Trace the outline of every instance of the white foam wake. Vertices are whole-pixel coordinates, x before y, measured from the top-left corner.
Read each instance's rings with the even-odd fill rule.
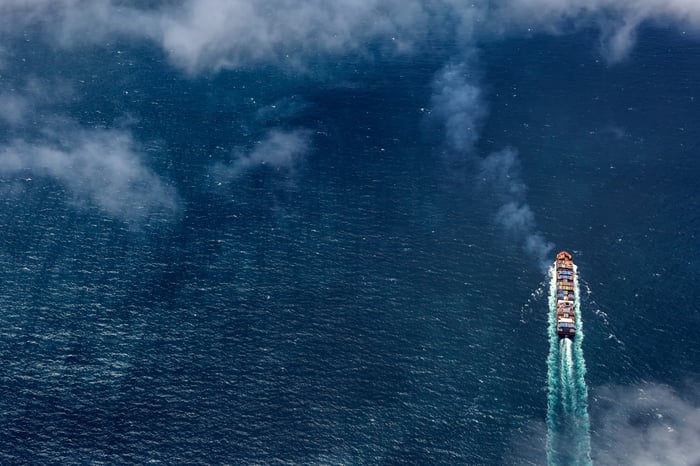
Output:
[[[574,465],[591,465],[589,421],[587,401],[588,392],[585,380],[586,370],[582,347],[582,342],[584,337],[580,304],[580,292],[578,282],[578,272],[575,267],[574,291],[577,331],[574,339],[560,339],[556,333],[556,280],[554,267],[550,267],[550,278],[548,332],[550,347],[547,363],[548,367],[547,460],[549,466]]]

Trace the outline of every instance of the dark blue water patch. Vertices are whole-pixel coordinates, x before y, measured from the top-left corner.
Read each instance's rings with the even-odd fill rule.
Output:
[[[47,286],[24,296],[22,305],[7,303],[4,308],[13,310],[3,328],[15,328],[15,336],[6,340],[4,355],[16,361],[5,380],[19,393],[7,415],[16,447],[8,449],[7,458],[66,457],[72,460],[175,461],[305,461],[309,458],[375,458],[402,463],[428,458],[447,463],[459,459],[473,463],[498,459],[503,435],[542,411],[537,390],[522,389],[520,398],[510,400],[509,389],[525,376],[541,387],[543,375],[531,372],[528,355],[511,342],[519,337],[539,339],[540,324],[517,328],[518,310],[509,300],[524,301],[529,291],[527,274],[501,298],[498,274],[513,267],[528,269],[518,258],[489,254],[490,232],[435,186],[429,176],[410,176],[424,161],[413,148],[405,160],[398,151],[373,159],[368,157],[386,142],[380,136],[368,148],[348,137],[329,158],[310,157],[302,179],[288,185],[270,170],[256,170],[217,193],[185,184],[182,220],[136,241],[129,231],[63,202],[55,185],[46,198],[34,194],[24,209],[8,209],[17,225],[29,225],[7,237],[18,249],[15,260],[31,255],[54,262],[28,275]],[[61,221],[54,228],[73,231],[73,240],[59,234],[60,245],[52,243],[51,217],[34,203],[48,203]],[[479,267],[478,258],[489,257],[494,268]],[[41,360],[38,368],[22,369]],[[16,285],[12,294],[23,294]]]

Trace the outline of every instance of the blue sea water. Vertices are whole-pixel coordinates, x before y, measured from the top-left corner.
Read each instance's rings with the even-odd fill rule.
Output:
[[[453,44],[438,43],[430,55],[345,59],[339,64],[321,60],[304,73],[264,66],[191,77],[172,67],[160,49],[126,41],[80,51],[58,52],[47,45],[18,40],[8,48],[15,60],[2,71],[2,86],[21,87],[28,76],[57,88],[69,82],[67,96],[48,110],[37,109],[28,127],[2,126],[1,142],[35,137],[60,114],[80,127],[130,130],[150,167],[177,192],[177,207],[134,222],[107,214],[51,178],[27,171],[2,174],[0,334],[0,462],[4,464],[545,464],[547,428],[548,280],[532,256],[493,220],[500,200],[480,187],[474,163],[449,153],[440,123],[431,115],[431,82],[446,62],[460,53]],[[625,404],[613,395],[654,383],[669,387],[695,413],[700,354],[698,291],[694,279],[700,206],[697,151],[700,86],[696,80],[700,42],[660,29],[644,29],[629,59],[611,66],[598,56],[593,33],[508,39],[484,43],[477,55],[488,110],[475,151],[477,159],[509,146],[517,149],[527,198],[543,237],[574,254],[580,273],[593,460],[606,464],[620,445],[611,441],[610,432],[648,433],[655,412],[627,406],[632,421],[615,426],[608,413]],[[221,176],[214,164],[231,164],[263,139],[270,127],[304,128],[310,132],[310,152],[290,171],[262,165],[234,177]]]

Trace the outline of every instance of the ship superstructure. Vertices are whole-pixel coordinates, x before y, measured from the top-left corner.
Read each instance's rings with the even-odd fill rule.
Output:
[[[556,287],[556,330],[558,335],[562,338],[572,338],[576,335],[575,302],[574,282],[575,274],[575,269],[571,254],[565,251],[562,251],[557,254],[555,265]]]

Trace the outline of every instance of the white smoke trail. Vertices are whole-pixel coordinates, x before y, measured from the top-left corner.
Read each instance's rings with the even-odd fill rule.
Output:
[[[461,62],[450,63],[440,70],[433,81],[432,114],[439,119],[444,128],[446,144],[451,153],[476,162],[478,170],[478,179],[482,187],[491,192],[499,204],[494,219],[496,224],[520,243],[525,252],[535,257],[543,273],[548,267],[547,259],[553,247],[536,228],[535,215],[526,201],[526,188],[520,172],[520,164],[517,150],[509,148],[494,152],[483,158],[476,157],[473,153],[479,137],[479,131],[488,112],[483,93],[479,82],[478,63],[475,54],[467,54]]]
[[[449,148],[461,156],[470,154],[479,137],[479,132],[487,112],[487,107],[476,73],[477,68],[474,57],[470,57],[460,62],[449,63],[437,74],[433,82],[433,93],[431,102],[434,115],[440,119],[444,126],[445,139]]]
[[[542,234],[537,231],[534,213],[526,201],[526,187],[522,179],[519,160],[517,150],[510,148],[492,153],[480,161],[480,181],[495,193],[501,206],[496,212],[495,221],[506,232],[521,241],[523,249],[529,254],[536,258],[539,266],[543,272],[547,270],[549,257],[554,245],[546,240]]]

